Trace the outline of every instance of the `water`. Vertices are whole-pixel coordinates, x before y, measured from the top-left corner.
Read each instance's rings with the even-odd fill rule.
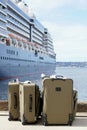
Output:
[[[62,75],[66,77],[74,79],[73,80],[73,84],[74,88],[78,91],[78,101],[87,101],[87,68],[85,67],[56,67],[56,71],[55,69],[56,74]]]
[[[47,75],[51,74],[55,74],[64,76],[68,78],[72,78],[73,80],[73,84],[74,88],[78,91],[78,101],[87,101],[87,77],[86,79],[87,75],[87,68],[85,67],[75,67],[77,68],[71,67],[56,67],[54,68],[49,68],[48,70],[44,71],[45,74]],[[13,79],[8,79],[10,80],[6,80],[0,81],[0,100],[7,100],[8,98],[8,82]],[[35,74],[35,71],[32,75],[28,76],[25,77],[27,78],[21,77],[20,81],[30,80],[38,84],[39,85],[41,90],[42,90],[41,74],[42,73],[44,72],[39,73]]]
[[[0,100],[7,100],[8,98],[8,82],[18,78],[20,82],[25,82],[23,81],[29,80],[39,85],[40,89],[42,90],[41,74],[43,73],[47,75],[50,75],[55,73],[56,66],[52,65],[54,66],[50,65],[52,66],[48,65],[49,66],[45,65],[41,66],[40,65],[38,66],[34,66],[30,65],[32,66],[28,66],[24,67],[26,66],[14,67],[15,68],[10,67],[6,68],[5,66],[4,71],[5,72],[3,73],[8,74],[8,77],[6,74],[6,77],[4,78],[0,78],[2,79],[6,79],[4,80],[0,80]],[[8,71],[9,68],[9,73],[7,73]]]

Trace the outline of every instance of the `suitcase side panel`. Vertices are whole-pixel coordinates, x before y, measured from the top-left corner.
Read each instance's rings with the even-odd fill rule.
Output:
[[[9,120],[15,120],[19,118],[19,83],[9,83],[8,96],[8,104],[9,116]]]
[[[73,90],[73,117],[74,119],[76,114],[77,108],[77,91],[75,90]]]
[[[62,123],[67,124],[69,119],[69,114],[72,113],[72,88],[73,90],[72,84],[73,84],[71,80],[58,80],[46,79],[43,84],[44,84],[44,103],[43,112],[46,116],[47,114],[47,120],[48,124],[58,124],[56,123],[60,124]]]
[[[35,86],[29,86],[28,88],[28,86],[24,88],[24,116],[25,116],[27,121],[30,122],[34,122],[36,120],[35,117]]]
[[[22,116],[24,112],[24,100],[23,99],[24,95],[23,90],[24,89],[23,86],[24,88],[23,84],[20,84],[19,89],[19,94],[20,106],[19,104],[20,108],[20,120],[22,120]]]
[[[38,117],[40,113],[40,93],[39,86],[35,85],[35,116]]]
[[[20,97],[20,101],[21,99],[20,104],[20,118],[22,122],[22,124],[29,123],[33,123],[37,121],[37,118],[39,114],[39,110],[40,104],[39,105],[40,101],[40,93],[39,88],[36,84],[32,83],[30,84],[22,84],[20,87],[20,92],[21,90]]]
[[[21,92],[21,94],[20,99],[21,97],[20,101],[21,99],[20,104],[20,108],[21,106],[20,111],[20,116],[22,123],[22,124],[27,123],[32,123],[36,121],[35,110],[35,84],[22,84],[21,88],[20,86],[21,90],[20,88]]]

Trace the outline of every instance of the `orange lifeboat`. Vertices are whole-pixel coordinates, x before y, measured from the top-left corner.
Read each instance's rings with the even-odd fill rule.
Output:
[[[11,38],[15,38],[15,35],[10,33],[9,35]]]
[[[6,45],[9,46],[10,46],[10,38],[6,38]]]

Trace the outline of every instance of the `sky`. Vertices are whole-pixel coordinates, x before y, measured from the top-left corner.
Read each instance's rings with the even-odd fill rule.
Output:
[[[32,7],[32,10],[36,17],[40,22],[43,25],[48,28],[53,40],[54,48],[56,55],[57,62],[58,61],[87,61],[87,0],[49,0],[25,0],[28,4],[31,9]]]

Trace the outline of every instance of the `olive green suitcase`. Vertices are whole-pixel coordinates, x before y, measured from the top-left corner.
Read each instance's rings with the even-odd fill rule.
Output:
[[[73,122],[76,110],[76,101],[74,105],[73,90],[73,80],[71,79],[66,79],[62,77],[60,78],[45,78],[43,81],[43,111],[42,120],[44,125],[53,124],[67,124],[72,125],[72,121]]]
[[[37,84],[31,83],[21,83],[20,86],[19,90],[20,102],[20,119],[23,125],[27,123],[34,123],[36,122],[39,115],[40,103],[40,95],[39,86],[35,85]]]
[[[19,118],[19,82],[9,82],[8,85],[8,104],[9,118],[7,119],[12,120],[18,120]]]

